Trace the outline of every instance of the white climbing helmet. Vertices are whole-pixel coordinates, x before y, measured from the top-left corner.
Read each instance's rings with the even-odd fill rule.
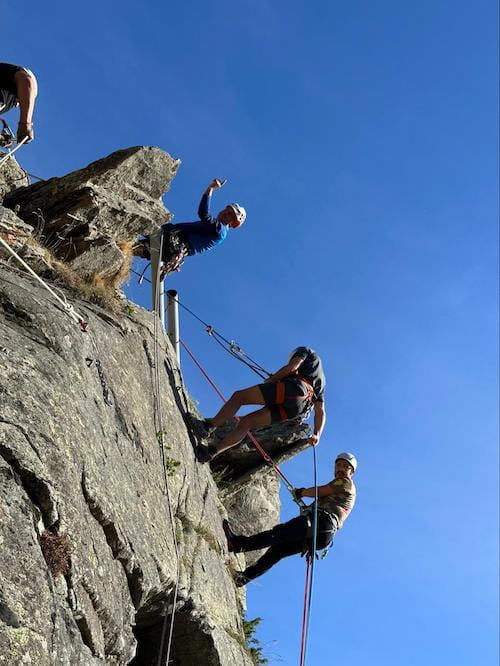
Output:
[[[343,452],[338,454],[335,460],[336,463],[339,460],[344,460],[348,462],[351,466],[352,467],[354,472],[356,472],[357,466],[357,462],[356,457],[352,454],[347,452]]]
[[[240,226],[245,222],[246,218],[246,211],[243,207],[236,203],[230,203],[229,206],[231,207],[235,214],[239,224],[238,226]]]

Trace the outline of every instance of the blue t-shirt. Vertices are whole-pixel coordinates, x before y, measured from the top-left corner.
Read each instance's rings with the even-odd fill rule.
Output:
[[[227,235],[227,226],[216,218],[210,215],[210,196],[204,193],[201,200],[198,211],[199,221],[165,225],[164,229],[166,233],[178,229],[182,231],[190,249],[189,256],[209,250],[224,241]]]

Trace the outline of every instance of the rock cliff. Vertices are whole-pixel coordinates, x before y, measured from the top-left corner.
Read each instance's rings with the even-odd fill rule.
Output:
[[[20,188],[13,165],[5,179],[0,169],[0,192],[9,192],[0,211],[0,236],[57,289],[88,323],[87,331],[82,331],[65,310],[1,248],[0,262],[0,664],[95,666],[106,664],[142,666],[158,663],[161,647],[166,648],[173,615],[171,663],[177,666],[245,666],[253,663],[245,642],[242,620],[244,594],[233,585],[232,570],[244,563],[228,553],[220,521],[227,515],[238,530],[249,532],[272,525],[279,515],[278,482],[247,442],[216,460],[213,470],[196,462],[187,416],[188,398],[170,343],[156,324],[153,314],[124,301],[110,311],[92,300],[79,282],[61,281],[60,262],[84,282],[110,271],[120,275],[127,256],[122,245],[170,220],[170,215],[159,198],[168,188],[179,163],[159,149],[137,147],[118,152],[68,176]],[[305,429],[292,426],[261,431],[263,445],[281,461],[304,448]]]

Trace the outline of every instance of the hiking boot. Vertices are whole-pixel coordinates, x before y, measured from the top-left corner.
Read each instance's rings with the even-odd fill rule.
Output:
[[[143,239],[139,239],[136,244],[133,248],[133,255],[150,261],[151,260],[149,243],[149,239],[145,238]]]
[[[216,429],[214,425],[207,419],[200,419],[194,416],[190,415],[190,420],[193,431],[195,435],[202,439],[206,439],[210,437]]]
[[[251,580],[243,573],[245,572],[236,571],[233,575],[233,579],[237,587],[242,587],[246,585]]]
[[[225,534],[227,542],[228,552],[235,552],[235,546],[234,542],[236,535],[233,533],[227,520],[224,519],[222,523],[223,530]]]
[[[203,463],[209,463],[215,456],[215,451],[211,450],[210,447],[202,445],[198,445],[195,450],[195,456],[198,462]]]

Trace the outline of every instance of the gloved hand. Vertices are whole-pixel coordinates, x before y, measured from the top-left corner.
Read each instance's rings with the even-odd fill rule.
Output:
[[[298,502],[301,498],[302,496],[302,492],[303,492],[305,488],[301,487],[302,488],[294,488],[292,492],[294,499],[294,500]]]
[[[34,129],[32,123],[25,123],[19,122],[17,132],[17,143],[20,143],[26,138],[25,144],[31,142],[34,138]]]

